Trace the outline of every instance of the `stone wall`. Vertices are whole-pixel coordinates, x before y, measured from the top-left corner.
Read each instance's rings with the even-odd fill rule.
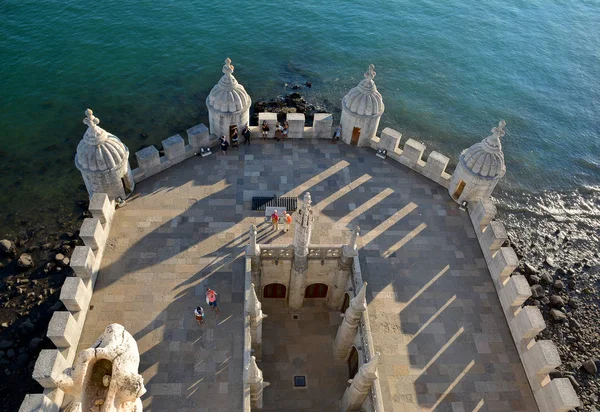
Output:
[[[55,311],[48,326],[47,336],[55,345],[57,349],[47,349],[41,351],[33,372],[33,377],[44,389],[43,394],[27,394],[18,412],[42,411],[58,411],[63,402],[64,394],[57,386],[57,379],[67,368],[71,367],[75,358],[78,345],[96,280],[115,211],[115,201],[110,201],[107,194],[96,193],[91,197],[89,209],[93,217],[85,219],[80,230],[80,236],[85,245],[75,247],[70,262],[76,276],[66,278],[61,290],[60,299],[68,311]]]
[[[250,386],[248,382],[248,369],[250,362],[250,358],[252,354],[251,343],[250,317],[246,305],[244,305],[243,314],[244,321],[243,364],[243,412],[251,412],[251,401]],[[244,287],[245,295],[244,302],[248,302],[250,298],[252,280],[251,267],[251,258],[247,256],[245,258],[245,289]]]
[[[579,399],[569,380],[565,378],[551,380],[549,374],[561,365],[559,353],[553,342],[549,340],[536,340],[536,336],[546,327],[542,314],[537,307],[522,305],[531,295],[531,289],[525,277],[519,274],[511,275],[518,265],[518,258],[512,248],[503,246],[508,239],[505,227],[501,222],[494,220],[497,210],[490,198],[483,201],[469,203],[468,208],[470,217],[496,289],[514,341],[540,412],[559,412],[568,411],[579,406]]]
[[[423,154],[426,149],[425,145],[412,139],[408,139],[401,149],[400,145],[402,134],[390,128],[386,128],[381,133],[380,137],[374,137],[370,142],[370,146],[376,150],[387,150],[387,156],[441,185],[447,189],[450,183],[451,175],[446,172],[446,168],[449,161],[448,157],[440,153],[434,151],[430,153],[427,159],[423,161]]]

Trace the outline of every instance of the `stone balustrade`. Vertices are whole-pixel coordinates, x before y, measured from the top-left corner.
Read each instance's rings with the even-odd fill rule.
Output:
[[[470,217],[496,289],[514,341],[540,412],[563,412],[571,410],[579,406],[579,399],[569,380],[564,378],[550,380],[549,373],[562,364],[557,348],[552,341],[534,339],[546,326],[539,308],[532,306],[521,306],[531,295],[531,290],[524,276],[516,274],[511,276],[518,264],[518,259],[512,247],[503,247],[508,239],[505,228],[501,222],[494,220],[497,210],[490,198],[468,205]]]
[[[31,394],[26,396],[19,410],[21,412],[40,411],[58,411],[63,401],[64,393],[58,388],[57,381],[61,373],[73,364],[98,272],[115,211],[115,202],[110,200],[106,194],[97,193],[92,196],[89,209],[92,214],[93,218],[85,219],[80,230],[80,236],[85,245],[75,247],[69,263],[77,276],[66,278],[60,293],[60,299],[68,311],[55,311],[48,326],[47,336],[53,342],[57,349],[43,349],[36,362],[32,377],[45,389],[43,394]]]
[[[445,171],[449,161],[448,157],[440,153],[434,151],[429,154],[427,160],[423,160],[423,154],[426,149],[425,145],[412,139],[408,139],[401,149],[400,144],[402,134],[390,128],[385,128],[381,133],[379,137],[375,136],[370,142],[371,147],[376,150],[387,150],[387,156],[393,159],[448,189],[450,183],[451,175]]]

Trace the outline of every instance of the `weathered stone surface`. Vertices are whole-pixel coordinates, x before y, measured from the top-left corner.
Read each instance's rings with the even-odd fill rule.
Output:
[[[34,266],[34,262],[32,256],[26,253],[23,253],[19,258],[17,263],[20,269],[28,269]]]
[[[566,320],[567,318],[568,317],[564,313],[560,311],[555,309],[551,309],[550,312],[550,316],[551,316],[553,320],[561,322]]]
[[[0,252],[4,254],[9,256],[14,257],[17,255],[17,250],[15,244],[11,241],[6,239],[2,239],[1,241],[0,239]]]

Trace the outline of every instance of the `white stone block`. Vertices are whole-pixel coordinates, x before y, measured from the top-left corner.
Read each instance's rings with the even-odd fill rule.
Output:
[[[522,345],[521,348],[527,345],[528,341],[532,339],[540,332],[545,329],[546,326],[542,315],[540,311],[537,307],[530,306],[526,306],[510,321],[511,329],[515,341]]]
[[[101,193],[94,193],[91,199],[90,198],[89,210],[92,214],[93,217],[99,219],[102,224],[104,224],[111,219],[114,211],[109,198],[107,194]]]
[[[258,127],[259,127],[261,139],[262,137],[262,125],[263,121],[267,121],[268,124],[270,129],[268,133],[267,137],[272,138],[273,138],[275,133],[277,121],[277,114],[275,113],[263,112],[259,114],[259,120]]]
[[[301,113],[287,113],[286,118],[286,122],[287,120],[289,126],[288,137],[291,138],[302,138],[303,136],[305,121],[305,115]]]
[[[413,168],[417,165],[424,166],[424,162],[421,160],[424,152],[426,148],[425,145],[410,138],[405,144],[402,153],[400,157],[400,162],[408,167]]]
[[[99,219],[95,218],[85,218],[80,230],[80,237],[83,241],[85,245],[90,247],[94,250],[97,250],[102,246],[106,240],[104,231]]]
[[[493,280],[501,285],[503,285],[512,272],[515,270],[518,265],[518,258],[512,247],[501,247],[493,256],[488,263],[491,276]]]
[[[313,132],[313,138],[318,139],[327,139],[332,137],[333,115],[328,113],[314,113]]]
[[[482,247],[488,250],[493,253],[501,247],[504,242],[508,240],[507,232],[504,226],[501,222],[497,221],[491,221],[485,228],[482,235],[481,239]]]
[[[27,394],[19,409],[19,412],[37,412],[41,411],[48,412],[58,412],[60,408],[60,404],[59,406],[44,394]]]
[[[92,275],[93,268],[95,261],[95,256],[93,252],[91,247],[87,246],[76,246],[71,257],[70,262],[71,267],[77,275],[83,279],[89,279]]]
[[[58,349],[43,349],[40,353],[36,362],[32,376],[43,388],[56,388],[58,380],[65,369],[69,367],[66,360]]]
[[[47,335],[49,339],[51,339],[57,348],[68,348],[74,345],[77,345],[80,335],[80,329],[76,321],[73,317],[70,312],[64,311],[55,311],[48,326]]]
[[[483,230],[495,217],[497,213],[497,209],[491,198],[486,199],[482,200],[469,205],[469,213],[474,226],[476,226],[475,223],[479,226],[479,230]]]
[[[155,146],[149,146],[135,153],[138,164],[140,168],[144,171],[150,171],[156,169],[160,164],[160,157],[159,152]]]
[[[386,150],[390,153],[394,153],[395,150],[399,148],[399,145],[402,137],[401,133],[393,129],[389,128],[385,128],[381,133],[379,140],[378,149]]]
[[[569,379],[566,378],[552,379],[551,382],[539,389],[534,393],[540,412],[566,412],[574,409],[581,405],[576,393]]]
[[[449,161],[448,157],[438,152],[432,151],[428,157],[425,167],[424,171],[424,175],[432,179],[436,179],[440,177],[444,173],[446,168]]]
[[[561,361],[559,353],[553,342],[549,340],[539,340],[528,350],[522,354],[522,359],[524,368],[529,376],[538,376],[539,383],[542,381],[543,377],[561,365]]]
[[[508,281],[498,292],[499,298],[502,306],[505,311],[511,311],[511,316],[513,316],[516,311],[531,295],[531,289],[525,277],[521,275],[513,275]]]
[[[203,124],[199,124],[187,130],[188,139],[189,143],[194,149],[198,149],[202,147],[212,147],[217,140],[216,138],[211,140],[210,133],[208,127]]]
[[[185,152],[185,143],[183,138],[178,134],[166,139],[162,141],[162,144],[166,158],[169,160],[175,160],[183,156]]]
[[[90,296],[85,284],[81,278],[77,277],[67,277],[65,280],[61,289],[60,299],[68,310],[73,313],[80,311],[88,305]]]

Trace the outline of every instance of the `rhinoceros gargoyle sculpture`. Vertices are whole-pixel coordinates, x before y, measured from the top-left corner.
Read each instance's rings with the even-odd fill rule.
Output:
[[[67,369],[61,376],[58,383],[59,388],[75,398],[69,410],[73,412],[142,412],[142,405],[140,397],[146,392],[142,376],[138,374],[140,358],[136,341],[125,329],[122,325],[112,324],[107,327],[92,348],[84,350],[77,355],[72,368]]]

